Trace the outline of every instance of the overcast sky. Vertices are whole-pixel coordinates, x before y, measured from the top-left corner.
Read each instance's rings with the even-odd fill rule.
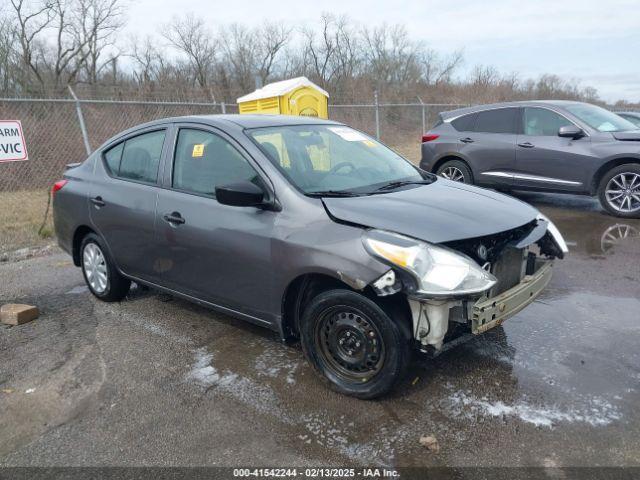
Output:
[[[322,11],[347,15],[356,22],[367,25],[403,23],[414,38],[423,40],[432,48],[444,54],[463,48],[465,61],[463,72],[478,64],[492,65],[504,73],[518,72],[522,78],[536,77],[543,73],[553,73],[566,78],[580,79],[583,86],[591,85],[597,88],[602,98],[608,101],[624,99],[640,103],[640,0],[518,0],[412,0],[326,0],[322,1],[284,0],[261,1],[239,0],[131,0],[128,12],[128,31],[141,36],[153,32],[156,26],[169,22],[173,17],[190,11],[215,25],[235,22],[256,25],[265,20],[283,20],[297,27],[317,22]]]

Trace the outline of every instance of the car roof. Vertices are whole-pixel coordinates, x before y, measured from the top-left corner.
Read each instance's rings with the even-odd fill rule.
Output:
[[[634,111],[614,111],[614,113],[619,114],[624,114],[640,118],[640,112]]]
[[[206,124],[219,127],[230,126],[230,124],[234,124],[243,128],[255,128],[279,126],[325,124],[332,124],[341,125],[341,123],[325,119],[315,117],[262,114],[215,114],[213,115],[194,115],[163,118],[137,126],[134,128],[149,127],[157,124],[172,123],[187,123],[192,122]]]
[[[498,108],[511,107],[555,106],[560,107],[565,107],[570,105],[585,104],[584,102],[565,100],[529,100],[527,101],[517,101],[488,104],[478,105],[442,112],[441,113],[442,119],[447,119],[460,116],[469,113]]]

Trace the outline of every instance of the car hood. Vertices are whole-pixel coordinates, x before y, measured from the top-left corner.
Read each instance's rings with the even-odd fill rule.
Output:
[[[494,234],[519,227],[534,220],[539,212],[534,208],[516,199],[496,192],[438,178],[434,183],[388,193],[358,197],[332,198],[323,198],[323,202],[330,215],[337,220],[395,232],[433,243],[440,243]]]
[[[640,130],[632,130],[634,131],[617,132],[613,132],[612,134],[615,139],[622,141],[640,141]]]

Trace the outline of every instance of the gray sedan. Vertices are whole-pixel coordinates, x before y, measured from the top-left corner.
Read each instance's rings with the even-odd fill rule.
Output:
[[[484,105],[441,113],[439,122],[423,136],[421,168],[456,181],[504,190],[518,189],[568,193],[598,196],[602,205],[609,213],[621,217],[640,218],[640,131],[634,123],[602,108],[581,102],[561,101],[530,101]]]
[[[169,118],[137,126],[108,140],[82,164],[71,166],[53,189],[53,208],[57,240],[81,269],[91,292],[102,301],[124,300],[132,281],[202,304],[278,332],[282,339],[300,339],[307,358],[326,382],[341,393],[372,399],[390,390],[404,374],[413,351],[435,355],[496,326],[533,301],[551,279],[553,259],[563,257],[567,246],[555,226],[531,206],[501,194],[459,184],[424,172],[367,135],[336,122],[300,117],[241,115]]]

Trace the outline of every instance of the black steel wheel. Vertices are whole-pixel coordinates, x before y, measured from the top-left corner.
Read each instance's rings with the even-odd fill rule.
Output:
[[[321,351],[327,361],[328,366],[337,375],[348,381],[362,381],[379,373],[382,368],[385,352],[380,333],[374,323],[362,312],[352,307],[344,306],[336,306],[327,309],[317,323],[314,336],[316,349]]]
[[[392,318],[375,302],[361,294],[347,290],[332,290],[320,294],[312,300],[306,308],[301,319],[300,330],[302,344],[305,354],[318,373],[328,382],[330,387],[341,393],[367,399],[378,397],[388,392],[403,377],[409,362],[411,354],[407,330],[398,323],[408,321],[400,316]]]

